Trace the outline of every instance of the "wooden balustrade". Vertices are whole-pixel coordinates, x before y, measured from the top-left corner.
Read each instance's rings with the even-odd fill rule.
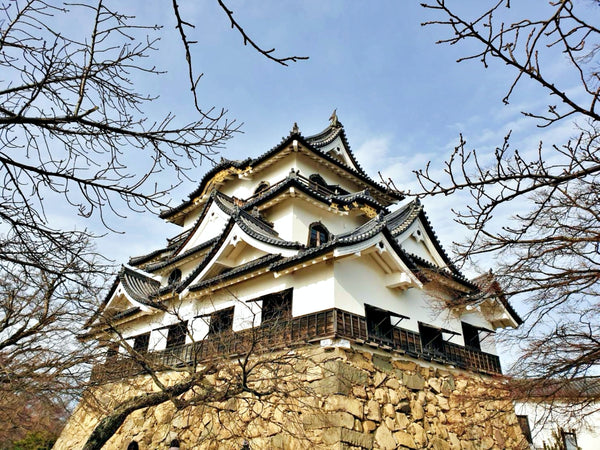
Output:
[[[285,320],[272,320],[257,327],[237,332],[229,332],[211,336],[196,342],[146,354],[146,361],[150,367],[159,371],[174,367],[193,366],[211,358],[244,354],[249,352],[262,353],[326,338],[344,338],[349,340],[403,353],[416,358],[420,358],[453,365],[460,368],[490,374],[500,374],[501,370],[498,356],[444,341],[442,349],[423,348],[419,333],[398,327],[394,327],[390,336],[379,336],[369,335],[365,317],[337,309],[330,309]],[[131,358],[112,357],[104,364],[95,366],[92,371],[92,381],[100,382],[133,376],[143,373],[141,365]]]

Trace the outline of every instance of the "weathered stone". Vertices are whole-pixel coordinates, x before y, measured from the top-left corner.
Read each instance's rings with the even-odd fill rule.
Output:
[[[417,401],[413,401],[410,405],[411,413],[413,419],[416,420],[421,420],[424,418],[425,412],[421,403]]]
[[[398,412],[396,414],[396,422],[401,430],[405,430],[410,423],[410,422],[408,418],[405,414]]]
[[[448,433],[448,441],[452,450],[460,450],[461,446],[460,441],[455,433]]]
[[[403,373],[403,384],[408,388],[414,390],[422,390],[425,385],[425,379],[421,375],[417,374],[411,374]]]
[[[441,381],[437,378],[430,378],[428,381],[429,386],[433,392],[433,393],[437,394],[441,393]]]
[[[364,385],[367,381],[368,376],[365,371],[358,369],[343,361],[330,361],[324,364],[324,374],[330,373],[351,384]]]
[[[363,418],[364,410],[363,404],[360,400],[346,396],[333,395],[326,398],[323,407],[325,410],[336,411],[345,411],[350,413],[354,416],[361,419]]]
[[[399,431],[393,434],[393,435],[396,440],[398,444],[398,446],[406,447],[414,449],[417,448],[416,444],[413,437],[410,434],[403,431]]]
[[[354,422],[354,417],[350,414],[346,412],[333,412],[329,413],[316,413],[303,415],[303,424],[306,429],[334,427],[344,427],[352,429]]]
[[[310,385],[311,389],[313,389],[315,393],[323,395],[337,394],[348,395],[351,390],[351,385],[346,381],[341,379],[334,375],[312,382]]]
[[[373,420],[378,422],[381,421],[380,403],[375,400],[370,400],[367,404],[367,410],[366,415],[367,419]]]
[[[375,432],[375,441],[381,449],[390,450],[396,449],[397,447],[396,441],[393,436],[389,429],[385,426],[380,426]]]
[[[375,390],[374,396],[380,403],[381,404],[385,404],[390,402],[390,401],[387,388],[378,388],[376,389]]]
[[[384,417],[396,418],[395,417],[396,413],[395,409],[393,405],[389,403],[386,404],[385,403],[382,409]]]
[[[374,436],[369,434],[361,433],[354,431],[342,428],[341,431],[341,442],[366,449],[371,449],[373,446],[373,442]]]
[[[402,371],[407,371],[414,372],[417,368],[417,364],[413,362],[409,361],[398,360],[394,360],[392,363],[393,367]],[[399,379],[401,376],[400,374]]]
[[[455,389],[454,377],[451,374],[443,381],[442,386],[442,393],[445,395],[450,395]]]
[[[390,378],[386,380],[385,386],[391,389],[395,390],[399,390],[401,387],[401,385],[398,379],[396,378]]]
[[[388,371],[392,369],[391,358],[376,354],[374,354],[373,357],[373,364],[376,368],[384,371]]]
[[[437,404],[440,410],[445,411],[449,411],[450,409],[449,403],[447,398],[440,395],[438,395],[437,397],[436,395]]]
[[[355,385],[353,386],[352,387],[352,393],[353,397],[364,399],[368,398],[367,397],[367,394],[366,390],[364,386],[359,386]]]
[[[440,438],[436,437],[433,437],[431,441],[431,447],[435,450],[450,450],[451,448],[450,444],[446,441]]]
[[[387,417],[383,420],[384,423],[390,431],[397,431],[401,429],[401,428],[396,421],[395,418]]]
[[[377,423],[374,422],[370,420],[367,420],[363,422],[363,431],[366,433],[370,433],[377,428]]]
[[[481,440],[481,448],[484,450],[488,450],[494,447],[494,440],[492,437],[488,436],[484,436]]]
[[[383,373],[385,372],[377,371],[373,377],[373,383],[372,383],[375,388],[379,388],[383,382],[387,380],[387,374]]]
[[[427,437],[424,429],[417,423],[411,423],[408,427],[408,431],[413,437],[415,444],[419,447],[424,447],[427,443]]]

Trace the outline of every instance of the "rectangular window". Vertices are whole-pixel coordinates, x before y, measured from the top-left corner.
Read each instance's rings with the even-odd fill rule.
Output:
[[[391,312],[372,306],[365,304],[365,311],[368,334],[370,338],[374,338],[378,340],[383,340],[391,342],[393,339],[393,334],[392,336],[393,329],[391,321]]]
[[[184,345],[185,343],[187,332],[187,321],[181,322],[174,325],[169,326],[168,329],[166,348],[168,349],[179,346]]]
[[[466,347],[480,351],[481,349],[479,333],[479,328],[473,326],[464,322],[461,322],[465,346]]]
[[[147,352],[149,347],[150,334],[149,332],[134,337],[133,345],[133,349],[137,352],[139,353],[143,353]]]
[[[576,434],[574,430],[569,431],[569,432],[562,430],[561,429],[561,433],[564,447],[565,450],[577,450],[578,448]]]
[[[262,298],[261,321],[262,323],[286,320],[290,319],[292,315],[292,289],[287,289],[287,290],[265,296]]]
[[[526,439],[529,444],[533,444],[533,441],[530,427],[528,417],[527,415],[517,415],[518,422],[523,433]]]
[[[443,352],[444,348],[443,341],[442,330],[439,328],[433,327],[420,323],[419,324],[419,334],[420,332],[422,346],[424,350],[430,350],[438,352]]]
[[[234,309],[233,307],[223,309],[215,312],[210,315],[209,328],[208,334],[209,336],[218,334],[232,330]]]

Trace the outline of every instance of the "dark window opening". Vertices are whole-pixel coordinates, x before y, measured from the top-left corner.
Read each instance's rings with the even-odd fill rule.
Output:
[[[565,450],[576,450],[579,448],[577,444],[577,439],[576,434],[574,430],[568,431],[569,432],[562,430],[561,431],[562,442]]]
[[[254,192],[254,195],[256,195],[268,189],[270,185],[269,183],[265,181],[261,181],[258,185]]]
[[[280,320],[288,320],[292,315],[292,289],[288,289],[284,291],[268,295],[262,298],[261,321],[263,323],[268,322],[272,322]]]
[[[149,348],[150,334],[149,332],[134,337],[133,346],[133,348],[136,352],[141,353],[147,352]]]
[[[429,326],[419,323],[419,330],[421,338],[422,347],[426,350],[431,350],[439,352],[443,352],[444,347],[443,342],[442,329]]]
[[[117,357],[119,353],[119,345],[116,343],[110,343],[107,347],[106,355],[106,359],[109,360],[113,359]]]
[[[223,309],[215,312],[210,315],[210,318],[208,335],[213,335],[218,334],[232,330],[234,309],[233,306],[229,308]]]
[[[312,223],[309,228],[309,247],[314,247],[322,245],[328,241],[330,236],[328,231],[324,225],[320,223]]]
[[[168,327],[167,342],[166,347],[167,349],[179,346],[186,344],[185,343],[187,332],[187,321],[185,321]]]
[[[517,415],[518,422],[521,429],[526,439],[529,444],[533,444],[533,441],[530,427],[528,417],[527,415]]]
[[[462,322],[462,327],[463,335],[465,343],[465,347],[471,348],[480,351],[481,349],[479,333],[479,328],[473,326],[469,324]]]
[[[137,441],[132,441],[128,444],[127,449],[128,450],[139,450],[139,445]]]
[[[367,324],[368,335],[377,339],[382,339],[388,341],[392,341],[393,337],[392,333],[393,329],[391,321],[391,313],[388,311],[368,305],[365,305],[365,312]]]
[[[171,285],[180,281],[182,277],[182,273],[180,269],[176,268],[170,274],[168,278],[168,285]]]

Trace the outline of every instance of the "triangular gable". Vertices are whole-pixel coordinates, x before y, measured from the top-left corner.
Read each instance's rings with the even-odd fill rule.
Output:
[[[417,218],[404,232],[396,236],[397,242],[401,245],[404,250],[421,258],[427,261],[441,269],[450,269],[449,265],[442,254],[438,250],[439,246],[435,246],[436,237],[430,234],[420,218]]]
[[[315,148],[330,156],[361,174],[366,176],[366,173],[358,163],[351,150],[346,136],[344,128],[338,118],[336,110],[334,110],[330,118],[330,122],[327,128],[317,134],[307,137],[306,140]]]
[[[234,224],[225,230],[225,235],[220,238],[215,246],[201,263],[188,278],[185,283],[185,288],[181,290],[181,295],[185,296],[188,291],[188,287],[218,275],[237,266],[244,265],[269,255],[276,255],[291,256],[297,253],[298,244],[286,242],[275,237],[262,234],[255,228],[251,228],[248,222],[248,217],[242,219],[238,216]]]
[[[282,156],[281,153],[290,153],[301,149],[311,153],[329,163],[347,177],[353,177],[366,188],[371,189],[376,199],[385,205],[404,198],[404,195],[377,183],[367,175],[357,162],[350,149],[340,124],[340,128],[330,127],[318,135],[305,138],[297,132],[293,132],[276,146],[253,160],[235,161],[224,161],[211,170],[204,176],[197,189],[192,192],[185,201],[178,206],[162,212],[159,217],[177,224],[182,225],[184,216],[195,209],[205,204],[212,190],[233,178],[243,176],[247,173],[253,173],[269,165]],[[334,136],[330,143],[328,139],[322,140],[318,137],[325,133],[333,133]],[[327,151],[322,150],[327,147]]]
[[[223,231],[231,215],[231,211],[224,202],[217,198],[217,195],[212,195],[196,222],[193,226],[189,236],[187,238],[174,254],[174,257],[181,255],[192,248],[219,236]]]
[[[137,269],[124,265],[104,300],[103,304],[90,320],[86,323],[86,327],[92,326],[99,321],[100,313],[106,318],[114,320],[120,320],[140,312],[145,313],[150,313],[157,310],[156,305],[150,297],[157,292],[160,286],[160,282],[148,274]]]

